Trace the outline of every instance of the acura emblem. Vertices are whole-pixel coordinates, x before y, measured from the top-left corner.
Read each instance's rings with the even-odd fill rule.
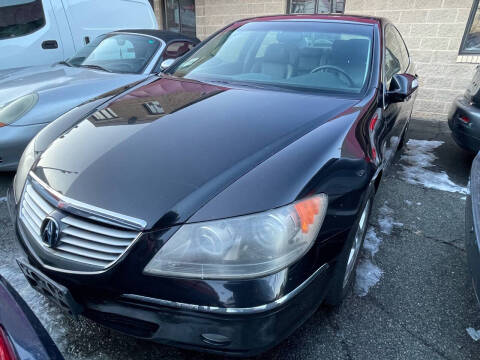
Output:
[[[58,222],[52,217],[48,217],[42,222],[41,233],[41,237],[43,242],[46,246],[51,248],[55,248],[59,239],[60,229]]]

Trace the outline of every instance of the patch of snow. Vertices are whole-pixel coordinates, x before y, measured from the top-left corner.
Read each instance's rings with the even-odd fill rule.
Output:
[[[0,197],[0,202],[6,202],[7,200],[7,198],[5,197]]]
[[[383,271],[369,259],[364,258],[359,262],[356,273],[356,277],[355,288],[354,287],[355,294],[362,297],[368,295],[369,289],[378,283],[383,273]]]
[[[364,242],[363,247],[364,252],[360,256],[359,262],[356,271],[356,276],[354,290],[355,294],[362,297],[368,294],[370,288],[377,284],[382,276],[383,272],[378,266],[373,263],[373,257],[378,251],[382,238],[376,234],[375,229],[371,227],[367,231]]]
[[[382,240],[380,237],[378,237],[376,233],[374,228],[369,228],[367,231],[364,242],[363,247],[363,249],[367,251],[372,258],[378,252],[380,244]]]
[[[476,330],[473,328],[470,327],[466,329],[467,332],[474,341],[476,341],[480,340],[480,330]]]
[[[464,197],[461,197],[461,201],[462,200],[466,201],[466,196],[462,196]]]
[[[411,184],[416,185],[420,185],[426,188],[436,189],[441,191],[456,192],[464,194],[468,194],[468,189],[458,185],[451,181],[445,171],[437,172],[427,169],[436,166],[432,163],[438,158],[433,154],[433,150],[441,146],[445,142],[439,141],[434,141],[410,139],[406,144],[405,155],[401,155],[401,160],[407,163],[401,165],[402,169],[400,173],[401,178]]]
[[[416,204],[417,206],[421,206],[423,204],[421,202],[417,202]]]
[[[405,203],[409,206],[411,206],[413,204],[412,201],[408,200],[404,200]]]
[[[394,226],[401,227],[405,224],[399,222],[395,222],[393,218],[393,209],[392,209],[387,205],[387,201],[379,210],[379,214],[378,223],[380,227],[380,232],[387,235],[390,235],[392,231]]]
[[[356,271],[356,280],[354,290],[355,294],[359,296],[366,296],[370,288],[377,284],[380,280],[383,272],[374,262],[374,256],[378,251],[383,238],[376,233],[375,228],[371,227],[367,229],[367,231],[363,245],[363,251],[360,255],[359,262]],[[395,222],[393,218],[394,211],[388,206],[386,201],[379,210],[378,222],[381,233],[387,235],[387,236],[391,234],[394,227],[404,227],[403,223]]]

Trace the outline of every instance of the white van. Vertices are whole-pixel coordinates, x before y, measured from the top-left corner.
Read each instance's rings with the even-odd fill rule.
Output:
[[[113,31],[123,29],[158,29],[158,25],[152,8],[148,0],[0,0],[0,70],[11,68],[50,64],[64,60],[68,58],[85,45],[98,36]]]

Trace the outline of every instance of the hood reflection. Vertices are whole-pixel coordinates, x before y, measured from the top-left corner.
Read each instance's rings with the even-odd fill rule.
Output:
[[[163,77],[113,102],[107,108],[94,112],[87,120],[97,127],[124,125],[131,125],[149,123],[159,119],[166,115],[171,114],[195,103],[218,94],[228,89],[227,88],[198,82],[192,80]]]

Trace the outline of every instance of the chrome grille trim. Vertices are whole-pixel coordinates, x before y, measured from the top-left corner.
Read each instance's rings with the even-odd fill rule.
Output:
[[[111,266],[120,259],[139,237],[141,232],[116,228],[106,224],[84,219],[74,215],[67,215],[60,219],[61,225],[59,242],[55,248],[47,247],[41,239],[41,227],[43,222],[48,216],[52,216],[57,210],[38,193],[31,182],[27,180],[22,198],[20,208],[20,219],[27,230],[33,238],[43,249],[51,254],[68,260],[95,267],[104,270]]]
[[[92,232],[112,237],[125,239],[129,239],[136,236],[139,233],[137,232],[122,230],[112,229],[101,225],[97,225],[74,217],[69,216],[62,219],[61,221],[66,224]]]
[[[62,209],[74,214],[94,221],[101,222],[116,226],[125,227],[137,230],[144,230],[147,225],[146,221],[104,209],[69,198],[52,189],[35,174],[31,171],[29,174],[30,179],[37,187],[43,196],[50,198],[52,203],[62,203]]]

